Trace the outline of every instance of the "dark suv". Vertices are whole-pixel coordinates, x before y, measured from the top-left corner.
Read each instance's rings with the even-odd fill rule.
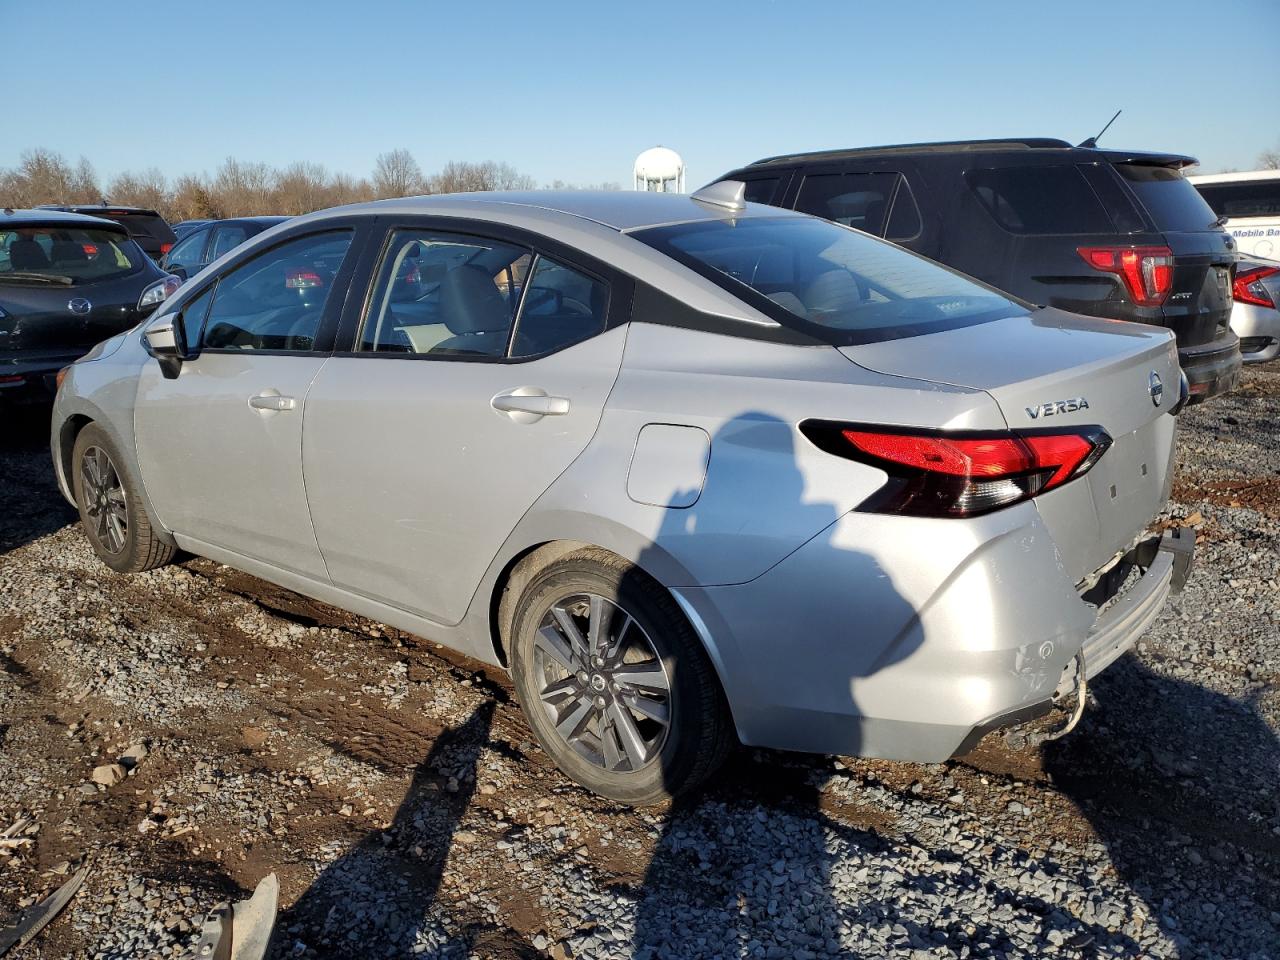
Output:
[[[131,236],[148,256],[158,262],[170,251],[177,239],[172,229],[159,213],[153,209],[102,204],[94,205],[58,205],[48,204],[36,208],[44,210],[56,210],[93,216],[114,221],[125,227]]]
[[[746,182],[746,200],[801,210],[883,237],[1029,301],[1082,314],[1161,325],[1173,330],[1194,401],[1229,391],[1239,380],[1241,360],[1238,341],[1229,326],[1236,255],[1234,241],[1180,170],[1196,161],[1187,156],[1073,146],[1057,139],[1018,139],[907,145],[795,154],[764,159],[719,178]]]

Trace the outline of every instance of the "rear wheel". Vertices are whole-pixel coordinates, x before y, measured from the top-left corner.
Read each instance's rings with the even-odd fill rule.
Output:
[[[112,440],[100,426],[90,423],[78,435],[72,452],[71,481],[83,528],[95,552],[114,571],[126,573],[139,572],[167,564],[177,551],[157,537],[131,479],[125,473],[122,458]]]
[[[526,717],[543,746],[564,772],[589,790],[628,804],[648,804],[695,788],[717,769],[734,741],[729,714],[715,673],[702,645],[668,592],[636,567],[605,551],[593,548],[571,552],[532,577],[517,602],[512,625],[512,673]]]

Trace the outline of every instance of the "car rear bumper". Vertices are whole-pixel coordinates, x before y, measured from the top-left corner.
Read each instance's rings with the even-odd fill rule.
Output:
[[[1242,359],[1237,335],[1231,333],[1208,344],[1188,347],[1179,346],[1178,353],[1180,365],[1189,382],[1192,403],[1196,403],[1230,391],[1238,384],[1241,376]]]
[[[1066,671],[1083,648],[1088,676],[1095,675],[1127,650],[1153,622],[1190,563],[1185,540],[1155,543],[1141,576],[1099,612],[1079,596],[1058,559],[1056,548],[1032,506],[1022,505],[969,521],[929,521],[851,513],[764,575],[748,584],[672,591],[712,651],[743,743],[782,749],[936,763],[967,750],[987,731],[1046,713]],[[916,524],[934,525],[935,538],[920,540]]]
[[[1280,356],[1280,310],[1237,302],[1232,309],[1231,328],[1241,341],[1241,352],[1244,363],[1257,363],[1271,361]]]

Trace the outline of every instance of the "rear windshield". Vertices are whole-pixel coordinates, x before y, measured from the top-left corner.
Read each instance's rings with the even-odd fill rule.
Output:
[[[1216,214],[1232,218],[1265,217],[1280,217],[1280,178],[1266,180],[1195,185],[1197,190]]]
[[[963,276],[876,238],[819,219],[798,217],[702,221],[636,231],[632,236],[691,268],[783,324],[840,346],[919,335],[988,321],[1026,312],[1025,307]]]
[[[121,277],[141,269],[146,258],[135,242],[116,231],[45,226],[35,226],[0,231],[0,284],[78,285]]]
[[[170,243],[177,238],[167,223],[157,214],[128,213],[128,214],[104,213],[98,215],[117,222],[125,226],[131,236],[155,239],[163,243]]]
[[[1114,165],[1147,211],[1158,230],[1177,232],[1201,232],[1214,228],[1217,216],[1194,187],[1176,168],[1148,164],[1121,163]]]

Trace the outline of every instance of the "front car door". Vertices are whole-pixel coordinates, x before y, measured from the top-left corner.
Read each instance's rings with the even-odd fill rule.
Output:
[[[471,226],[404,222],[391,228],[375,267],[366,307],[350,316],[352,351],[336,353],[319,374],[309,395],[303,439],[304,474],[318,541],[335,585],[446,625],[460,622],[484,573],[519,518],[588,445],[620,367],[631,293],[630,281],[569,251],[549,249],[536,238],[503,231],[484,236],[461,232]]]
[[[198,553],[205,543],[322,581],[328,579],[310,522],[301,469],[302,428],[308,388],[327,359],[353,266],[358,229],[355,223],[335,223],[315,232],[291,236],[228,267],[177,306],[196,356],[182,364],[177,378],[167,380],[158,364],[148,364],[140,378],[135,410],[135,425],[142,476],[160,522]]]

